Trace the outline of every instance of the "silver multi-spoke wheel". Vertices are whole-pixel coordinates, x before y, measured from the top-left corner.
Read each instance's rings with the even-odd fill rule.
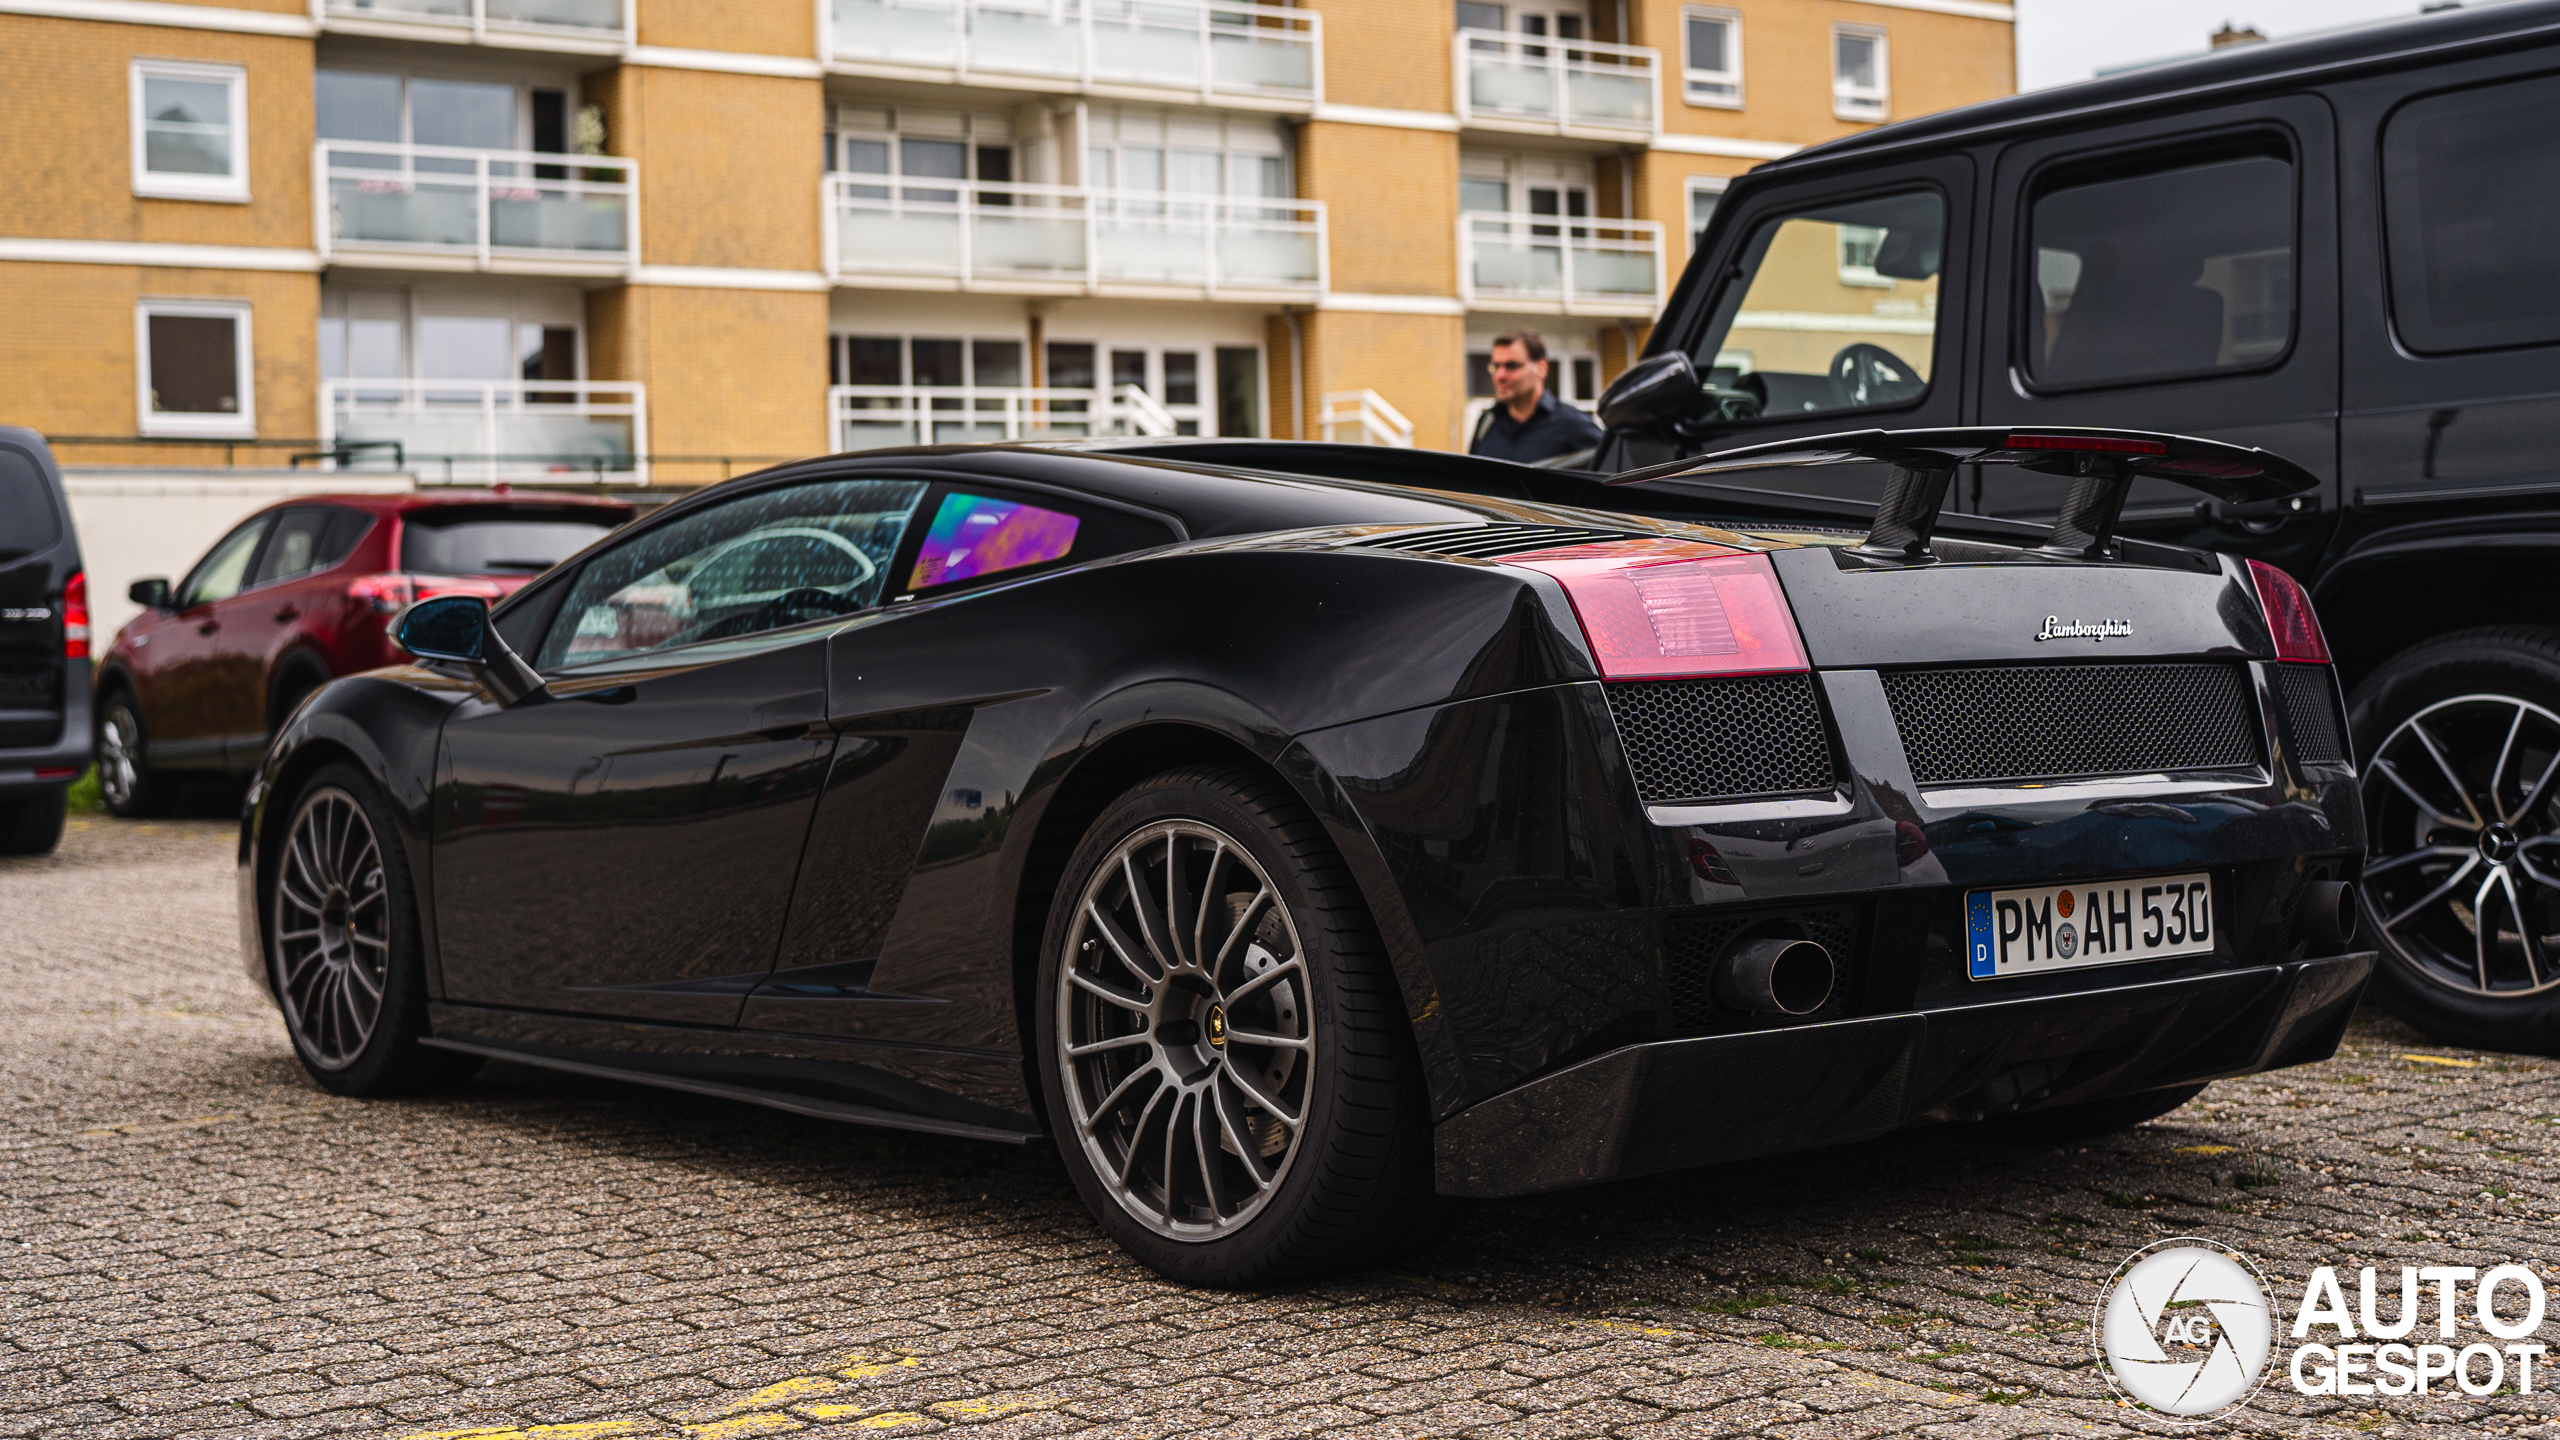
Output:
[[[2560,783],[2560,714],[2516,696],[2475,692],[2438,701],[2403,720],[2370,754],[2364,786],[2371,850],[2362,885],[2370,916],[2387,944],[2426,978],[2453,989],[2503,1001],[2560,987]]]
[[[122,808],[132,803],[141,783],[142,738],[133,715],[123,704],[111,708],[100,730],[97,762],[102,796],[110,805]]]
[[[392,922],[381,845],[362,806],[344,789],[326,785],[307,794],[296,813],[278,862],[273,921],[276,988],[289,1024],[309,1059],[325,1069],[351,1065],[363,1050],[380,1017],[388,982]]]
[[[1196,820],[1165,820],[1146,825],[1120,841],[1096,868],[1079,898],[1056,983],[1057,1058],[1070,1126],[1101,1183],[1134,1220],[1168,1238],[1201,1242],[1230,1232],[1261,1212],[1301,1152],[1320,1054],[1315,1037],[1305,950],[1269,876],[1236,839]]]

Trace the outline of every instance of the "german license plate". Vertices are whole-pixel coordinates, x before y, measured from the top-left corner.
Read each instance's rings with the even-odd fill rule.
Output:
[[[1969,976],[1985,980],[2212,952],[2215,922],[2210,877],[2203,873],[2034,888],[1972,891],[1966,895]]]

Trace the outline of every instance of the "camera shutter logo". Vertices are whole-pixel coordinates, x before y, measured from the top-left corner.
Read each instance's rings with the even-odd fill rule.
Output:
[[[2254,1264],[2238,1252],[2211,1241],[2183,1237],[2159,1242],[2131,1256],[2103,1289],[2093,1321],[2093,1337],[2102,1365],[2121,1394],[2169,1418],[2210,1421],[2242,1405],[2263,1381],[2272,1347],[2273,1318],[2265,1287]]]

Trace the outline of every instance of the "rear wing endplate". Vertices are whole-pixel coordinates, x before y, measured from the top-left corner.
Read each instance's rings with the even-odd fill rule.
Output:
[[[1876,558],[1908,562],[1930,560],[1930,540],[1957,468],[1969,464],[2007,465],[2069,481],[2045,551],[2078,558],[2106,557],[2133,481],[2146,477],[2170,481],[2230,503],[2274,500],[2316,488],[2319,479],[2303,468],[2265,450],[2188,437],[2138,431],[2064,427],[1955,427],[1923,430],[1870,430],[1789,440],[1734,449],[1611,476],[1607,483],[1679,491],[1684,485],[1743,470],[1883,463],[1893,467],[1868,535],[1855,550]]]

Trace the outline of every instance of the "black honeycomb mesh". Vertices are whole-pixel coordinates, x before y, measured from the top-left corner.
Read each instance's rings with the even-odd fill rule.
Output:
[[[2259,752],[2248,687],[2241,667],[2224,664],[2100,664],[1890,672],[1881,678],[1915,778],[1921,784],[2047,779],[2238,766],[2256,762]]]
[[[2343,726],[2330,671],[2326,666],[2281,662],[2273,667],[2277,694],[2284,715],[2289,747],[2296,763],[2330,765],[2346,763],[2348,757]]]
[[[1650,538],[1638,532],[1531,524],[1489,524],[1406,532],[1365,538],[1358,542],[1361,548],[1390,549],[1476,558],[1501,557],[1563,546]]]
[[[1673,916],[1665,922],[1664,974],[1666,1003],[1681,1027],[1693,1027],[1751,1017],[1722,1009],[1713,998],[1713,970],[1716,960],[1741,936],[1802,936],[1826,947],[1835,963],[1835,983],[1824,1003],[1803,1017],[1786,1017],[1789,1024],[1836,1018],[1846,1013],[1858,962],[1859,918],[1855,906],[1836,905],[1748,911],[1707,911]]]
[[[1830,790],[1834,782],[1827,735],[1809,674],[1625,682],[1605,686],[1609,705],[1643,802],[1650,804]]]

